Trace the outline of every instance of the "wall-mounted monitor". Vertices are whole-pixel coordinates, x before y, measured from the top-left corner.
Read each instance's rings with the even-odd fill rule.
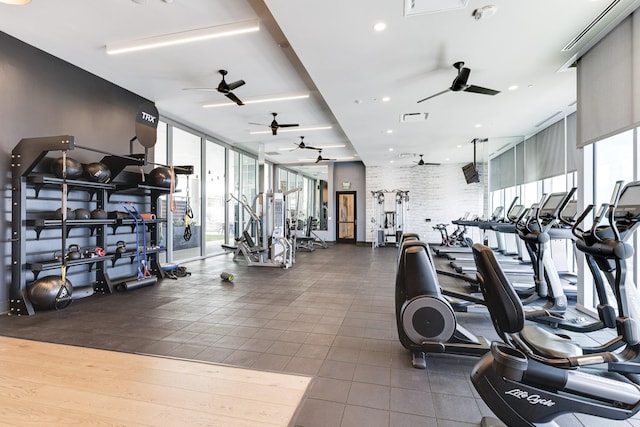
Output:
[[[479,175],[475,167],[474,163],[469,163],[462,167],[462,170],[464,174],[467,184],[475,183],[479,183],[480,182],[479,177]]]

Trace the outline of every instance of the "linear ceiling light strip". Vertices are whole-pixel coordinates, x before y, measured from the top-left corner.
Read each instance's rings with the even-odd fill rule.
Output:
[[[106,46],[106,53],[111,55],[138,51],[143,50],[170,46],[207,40],[259,31],[260,25],[258,20],[251,20],[242,22],[211,27],[163,35],[132,41],[111,43]]]

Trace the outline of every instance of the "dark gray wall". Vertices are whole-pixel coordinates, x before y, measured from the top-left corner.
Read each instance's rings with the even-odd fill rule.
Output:
[[[4,278],[0,283],[0,313],[8,310],[11,256],[11,247],[9,243],[11,214],[10,171],[11,150],[22,138],[68,134],[74,136],[76,145],[98,148],[119,154],[127,154],[129,150],[129,139],[135,135],[134,126],[135,116],[139,106],[145,99],[53,56],[0,32],[0,123],[2,130],[0,134],[0,145],[5,161],[0,163],[0,183],[4,189],[6,222],[0,224],[0,235],[4,236],[5,243],[0,246],[0,259],[4,260],[5,271]],[[72,151],[69,155],[83,162],[98,161],[103,155],[77,149]]]
[[[331,196],[334,201],[333,206],[334,211],[329,214],[335,218],[335,192],[342,191],[342,182],[348,182],[352,183],[349,189],[344,191],[356,191],[357,237],[357,242],[366,242],[366,236],[367,227],[366,216],[366,204],[369,199],[366,193],[366,170],[363,162],[341,162],[333,164],[333,188],[334,192]],[[336,218],[333,225],[335,231]]]

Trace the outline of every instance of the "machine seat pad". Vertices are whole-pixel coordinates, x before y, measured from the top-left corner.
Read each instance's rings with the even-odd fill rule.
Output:
[[[544,357],[551,358],[563,358],[574,357],[583,355],[582,348],[576,343],[568,338],[563,337],[539,327],[535,325],[525,325],[520,334],[521,338],[538,354]]]

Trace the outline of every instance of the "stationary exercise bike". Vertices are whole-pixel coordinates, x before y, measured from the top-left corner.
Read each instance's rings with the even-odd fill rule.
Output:
[[[581,346],[564,336],[555,334],[534,324],[525,325],[522,304],[489,248],[474,244],[473,252],[478,268],[481,286],[495,328],[504,342],[491,344],[491,352],[484,356],[474,368],[471,375],[472,383],[489,408],[508,426],[532,426],[537,425],[558,426],[553,420],[563,413],[582,413],[610,419],[623,420],[635,415],[640,408],[640,327],[637,322],[639,313],[635,286],[626,270],[626,260],[633,255],[633,247],[627,243],[640,224],[640,181],[630,183],[623,189],[619,199],[609,208],[608,225],[593,228],[593,236],[578,242],[578,249],[593,257],[598,265],[614,274],[614,292],[618,306],[616,328],[625,346],[617,350],[584,354]],[[605,323],[608,310],[599,310],[600,319]],[[495,420],[485,418],[482,426],[495,425]]]
[[[396,317],[399,339],[402,345],[412,352],[412,363],[415,368],[422,369],[426,368],[426,353],[448,353],[481,356],[489,350],[489,343],[485,338],[476,336],[458,324],[452,306],[441,294],[437,274],[428,245],[418,239],[416,234],[404,234],[401,240],[398,256],[395,293]]]

